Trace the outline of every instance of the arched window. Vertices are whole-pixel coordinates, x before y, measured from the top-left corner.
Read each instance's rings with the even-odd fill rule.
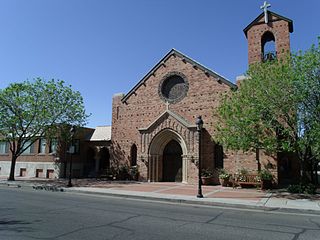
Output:
[[[130,158],[130,162],[131,166],[136,166],[137,164],[137,147],[134,143],[131,147]]]
[[[268,31],[264,33],[261,39],[262,55],[262,61],[265,61],[272,60],[276,59],[276,55],[275,40],[274,34]]]

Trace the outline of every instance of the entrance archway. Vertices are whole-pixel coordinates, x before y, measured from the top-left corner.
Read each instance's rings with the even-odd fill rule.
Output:
[[[164,129],[154,136],[149,146],[148,155],[148,181],[164,181],[187,182],[187,168],[188,164],[187,159],[187,149],[185,141],[181,135],[175,131],[171,129]]]
[[[163,154],[163,172],[162,170],[163,178],[162,176],[163,181],[170,182],[181,182],[182,180],[182,150],[180,145],[177,141],[173,140],[171,140],[166,146],[164,149]]]

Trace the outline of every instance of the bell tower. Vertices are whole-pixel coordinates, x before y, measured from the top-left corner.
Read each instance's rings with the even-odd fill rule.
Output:
[[[271,5],[264,1],[264,5],[260,8],[264,11],[243,30],[247,39],[248,43],[248,59],[249,65],[253,63],[264,61],[271,60],[275,58],[280,58],[289,52],[290,52],[290,35],[293,31],[293,22],[292,20],[270,11],[268,9]]]

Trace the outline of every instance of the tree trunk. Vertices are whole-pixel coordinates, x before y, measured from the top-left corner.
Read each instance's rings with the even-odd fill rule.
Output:
[[[15,180],[14,176],[15,172],[15,167],[17,158],[18,157],[13,154],[12,157],[11,163],[10,174],[8,179],[9,181],[13,181]]]
[[[259,173],[261,170],[260,156],[259,152],[260,154],[259,148],[256,148],[256,157],[257,169]]]

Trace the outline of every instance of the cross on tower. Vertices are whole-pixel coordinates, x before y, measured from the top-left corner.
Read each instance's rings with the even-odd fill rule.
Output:
[[[265,21],[265,23],[268,23],[268,15],[267,10],[270,6],[271,8],[271,4],[267,3],[267,1],[264,1],[264,2],[263,6],[259,7],[264,11]]]
[[[170,102],[166,101],[166,110],[169,110],[169,103]]]

